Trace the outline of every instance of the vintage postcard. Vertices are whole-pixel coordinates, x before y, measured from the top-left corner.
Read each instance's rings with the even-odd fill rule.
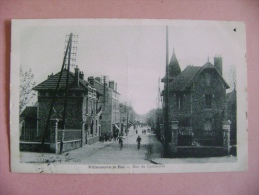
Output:
[[[139,173],[213,172],[240,171],[247,170],[248,153],[247,100],[246,36],[244,23],[232,21],[159,20],[124,19],[50,19],[46,20],[12,20],[11,49],[11,73],[10,128],[11,172],[46,173],[96,174]]]

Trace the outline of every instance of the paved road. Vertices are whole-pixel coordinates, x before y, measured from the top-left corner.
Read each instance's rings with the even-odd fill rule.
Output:
[[[113,140],[112,142],[96,143],[91,145],[87,145],[82,148],[67,152],[61,155],[51,154],[31,153],[23,152],[21,158],[21,162],[35,162],[59,163],[63,163],[94,164],[147,164],[152,162],[148,161],[152,158],[160,158],[162,151],[162,147],[161,143],[157,141],[156,136],[148,132],[146,135],[142,135],[142,128],[138,128],[138,134],[136,134],[136,131],[131,127],[128,136],[124,136],[124,142],[123,147],[124,148],[120,149],[118,141]],[[136,140],[138,135],[142,137],[141,146],[139,150],[137,148],[137,144]]]

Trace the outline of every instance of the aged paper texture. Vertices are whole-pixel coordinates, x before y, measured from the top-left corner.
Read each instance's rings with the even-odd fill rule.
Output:
[[[10,106],[11,168],[13,172],[98,174],[102,173],[159,173],[247,171],[247,81],[245,25],[241,22],[229,21],[149,20],[106,19],[52,19],[50,20],[12,20],[11,47],[11,96]]]

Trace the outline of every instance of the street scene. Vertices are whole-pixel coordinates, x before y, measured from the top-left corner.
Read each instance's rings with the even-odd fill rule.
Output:
[[[160,26],[144,25],[106,26],[100,25],[94,26],[84,25],[80,28],[69,25],[62,27],[58,26],[47,31],[41,26],[26,27],[21,33],[21,49],[19,112],[19,125],[15,131],[19,137],[19,162],[23,164],[66,165],[76,164],[80,165],[111,164],[143,165],[147,164],[160,165],[168,164],[236,162],[238,157],[238,145],[237,136],[238,132],[237,107],[236,62],[246,62],[242,55],[243,50],[228,53],[235,47],[237,37],[233,40],[228,38],[234,33],[227,28],[225,35],[216,33],[225,30],[224,26],[199,23],[202,27],[197,26],[188,26],[188,22],[183,25],[175,24]],[[218,44],[219,39],[225,40],[225,45]],[[187,36],[186,32],[191,30],[195,33]],[[199,44],[200,50],[195,49]]]
[[[123,136],[123,146],[121,149],[118,140],[113,139],[110,141],[99,142],[92,145],[86,145],[79,149],[64,153],[63,155],[58,155],[50,154],[44,155],[36,153],[33,154],[24,152],[21,157],[21,162],[32,163],[69,163],[96,164],[144,164],[155,163],[151,161],[154,159],[160,158],[163,151],[163,145],[158,141],[153,133],[149,132],[145,134],[142,134],[142,131],[147,130],[147,127],[138,127],[138,133],[131,127],[127,136]],[[137,148],[137,138],[139,136],[141,137],[140,148]]]

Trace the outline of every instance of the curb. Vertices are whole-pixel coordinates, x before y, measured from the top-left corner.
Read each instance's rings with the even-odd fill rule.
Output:
[[[153,160],[150,160],[148,161],[154,164],[160,164],[162,163],[158,163]]]

